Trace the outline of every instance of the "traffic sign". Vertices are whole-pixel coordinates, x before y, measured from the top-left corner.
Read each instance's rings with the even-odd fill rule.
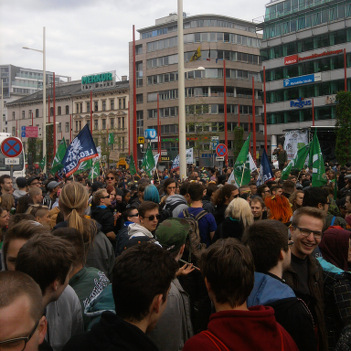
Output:
[[[20,163],[20,162],[19,158],[5,158],[5,165],[19,165]]]
[[[224,161],[224,156],[220,156],[222,157],[216,157],[216,161]]]
[[[145,140],[144,137],[138,137],[138,144],[144,144]]]
[[[155,139],[157,137],[157,133],[155,129],[146,129],[144,132],[144,137],[147,139]]]
[[[20,155],[22,151],[23,147],[21,140],[15,137],[7,137],[1,144],[1,150],[3,154],[7,157],[16,157]]]
[[[215,139],[212,139],[211,142],[211,146],[212,150],[216,150],[216,149],[219,144],[219,140]]]
[[[220,156],[225,156],[227,154],[228,150],[225,144],[218,144],[218,146],[216,148],[216,152],[217,156],[222,157]]]

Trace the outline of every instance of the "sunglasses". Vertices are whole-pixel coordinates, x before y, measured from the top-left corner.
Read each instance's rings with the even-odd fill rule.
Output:
[[[139,215],[139,213],[134,214],[127,216],[129,217],[138,217]]]
[[[102,199],[105,199],[110,198],[110,195],[109,195],[102,197]]]
[[[156,215],[152,215],[148,217],[142,217],[148,219],[150,221],[152,221],[156,218],[158,221],[160,219],[160,215],[158,214]]]
[[[115,180],[115,178],[113,177],[106,177],[107,180]]]

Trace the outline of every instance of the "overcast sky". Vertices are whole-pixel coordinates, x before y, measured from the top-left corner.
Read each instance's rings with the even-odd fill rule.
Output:
[[[0,64],[11,64],[27,68],[42,69],[42,54],[33,51],[23,50],[23,46],[42,49],[42,39],[43,27],[46,26],[46,69],[61,75],[70,76],[74,79],[79,79],[84,75],[106,71],[115,70],[118,77],[125,75],[129,76],[128,61],[128,42],[132,40],[132,24],[138,29],[154,25],[156,19],[177,11],[177,0],[155,0],[151,1],[131,0],[0,0]],[[187,16],[210,13],[229,16],[250,21],[255,20],[262,21],[267,0],[183,0],[183,9]],[[137,40],[140,34],[136,33]]]

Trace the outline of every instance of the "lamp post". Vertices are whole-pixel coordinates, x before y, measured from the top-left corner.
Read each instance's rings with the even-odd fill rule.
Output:
[[[35,49],[27,47],[23,47],[23,49],[31,50],[34,51],[42,53],[43,57],[43,125],[42,129],[43,137],[43,157],[45,158],[45,162],[43,172],[46,173],[46,165],[47,157],[46,152],[47,154],[46,147],[46,55],[45,34],[45,27],[43,27],[43,48],[42,50],[38,49]]]

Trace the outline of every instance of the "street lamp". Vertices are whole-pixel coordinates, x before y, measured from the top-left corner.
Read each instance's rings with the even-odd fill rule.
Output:
[[[42,130],[43,136],[43,157],[45,158],[45,162],[43,172],[46,173],[46,165],[47,157],[46,152],[47,154],[46,147],[46,55],[45,34],[45,27],[43,27],[43,48],[42,50],[38,49],[35,49],[27,47],[23,47],[23,49],[31,50],[34,51],[42,53],[43,57],[43,126]]]

